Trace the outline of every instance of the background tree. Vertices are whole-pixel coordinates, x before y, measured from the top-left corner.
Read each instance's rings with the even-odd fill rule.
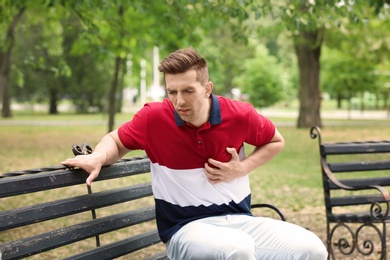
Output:
[[[387,32],[390,25],[389,12],[388,8],[381,9],[376,10],[379,14],[372,16],[372,9],[364,9],[360,6],[357,6],[363,9],[360,12],[368,19],[364,19],[358,25],[345,23],[341,24],[339,28],[335,28],[328,30],[325,38],[326,50],[326,54],[323,58],[324,66],[324,80],[322,86],[324,90],[334,94],[335,87],[339,89],[339,97],[338,101],[340,106],[342,89],[349,89],[353,96],[357,96],[364,97],[364,93],[370,93],[376,96],[376,109],[380,109],[379,105],[379,100],[383,100],[384,105],[381,109],[387,109],[386,103],[387,103],[389,89],[386,85],[387,80],[383,77],[389,69],[386,67],[389,57],[388,53],[390,44],[390,36]],[[365,110],[364,98],[361,99],[360,109]],[[345,80],[346,84],[341,81],[341,77]],[[341,84],[337,86],[334,84]]]
[[[11,67],[11,56],[12,50],[15,44],[15,31],[16,27],[27,7],[24,1],[19,1],[5,0],[7,1],[2,1],[2,5],[0,5],[0,27],[1,31],[6,32],[0,36],[1,45],[0,50],[0,90],[2,98],[2,117],[11,117],[12,115],[10,106],[11,106],[10,98],[9,83],[9,78]]]
[[[71,100],[75,108],[77,113],[85,113],[90,111],[103,112],[105,107],[104,98],[107,97],[110,75],[107,70],[107,68],[112,67],[112,59],[106,58],[102,55],[96,55],[92,52],[87,52],[83,43],[79,36],[82,32],[82,26],[80,21],[74,13],[72,13],[63,21],[64,35],[63,47],[64,51],[64,59],[72,71],[71,75],[68,77],[61,77],[62,89],[63,89],[62,98]]]
[[[196,34],[190,34],[191,26],[196,20],[187,16],[187,6],[179,3],[140,1],[133,1],[132,5],[128,5],[127,1],[95,1],[92,10],[89,1],[87,1],[77,4],[71,6],[79,16],[85,27],[86,31],[85,38],[88,39],[88,49],[100,49],[106,55],[113,57],[114,62],[111,85],[109,93],[109,103],[108,107],[109,115],[108,132],[113,129],[118,90],[118,86],[121,77],[120,73],[127,71],[121,67],[130,52],[135,60],[139,60],[150,47],[158,45],[164,48],[178,47],[184,41],[196,41]],[[139,25],[142,20],[142,27]],[[163,43],[160,39],[164,39]]]
[[[356,57],[337,50],[331,50],[327,49],[326,54],[322,59],[323,68],[322,87],[323,91],[331,95],[337,102],[337,107],[341,109],[341,104],[342,100],[348,100],[348,109],[352,109],[351,99],[354,97],[362,97],[367,92],[376,93],[380,88],[378,77],[375,73],[375,67],[366,60],[362,60]],[[364,110],[364,98],[362,98],[361,109]]]
[[[230,26],[221,20],[221,24],[214,29],[207,32],[203,38],[197,49],[199,50],[208,62],[210,72],[210,77],[214,84],[214,93],[221,95],[231,96],[231,90],[238,87],[232,80],[243,71],[245,60],[254,56],[255,54],[255,48],[247,44],[246,39],[240,38],[234,39],[233,32]]]
[[[299,92],[300,108],[297,127],[321,125],[320,112],[320,57],[322,46],[327,46],[347,54],[350,49],[359,54],[372,53],[358,58],[376,67],[380,64],[386,64],[389,41],[385,29],[389,27],[388,10],[382,1],[347,2],[343,1],[304,1],[300,0],[278,1],[205,1],[201,3],[186,0],[153,2],[133,0],[130,5],[126,0],[105,1],[101,0],[93,1],[43,1],[28,1],[28,12],[18,35],[17,48],[18,59],[12,61],[12,94],[26,97],[28,93],[37,100],[46,100],[42,96],[50,97],[50,111],[55,112],[56,104],[62,99],[71,99],[79,111],[87,111],[90,106],[99,109],[107,108],[109,113],[109,131],[113,126],[115,113],[120,106],[121,88],[126,83],[127,63],[131,56],[132,68],[131,85],[139,85],[139,64],[141,59],[150,56],[154,46],[160,46],[161,57],[178,48],[193,46],[205,55],[213,72],[212,76],[219,94],[228,95],[234,86],[233,77],[250,70],[249,66],[243,66],[245,59],[254,58],[254,45],[247,45],[248,38],[255,38],[258,45],[266,45],[270,55],[276,57],[275,64],[283,66],[280,75],[283,93],[288,93],[296,87],[295,68],[299,67]],[[386,89],[376,89],[377,97],[386,96]],[[3,0],[12,8],[18,1]],[[35,36],[29,35],[28,27],[34,28]],[[352,39],[355,45],[346,43],[345,38]],[[109,96],[109,103],[105,104],[105,96]],[[261,69],[262,65],[250,60]],[[290,57],[295,50],[296,58]],[[148,64],[148,73],[152,70]],[[293,60],[299,65],[292,65]],[[5,28],[6,23],[0,23]]]
[[[255,57],[244,61],[244,67],[242,73],[239,73],[239,76],[234,79],[237,86],[240,86],[244,93],[249,94],[249,100],[255,107],[265,107],[270,106],[281,100],[283,96],[283,84],[281,75],[283,74],[282,68],[275,56],[270,56],[268,50],[263,46],[257,46]]]
[[[18,30],[18,37],[24,39],[18,44],[18,48],[14,55],[16,59],[14,63],[21,72],[23,69],[24,85],[13,86],[13,96],[20,99],[33,97],[34,100],[46,101],[49,105],[49,114],[58,114],[57,106],[63,92],[63,84],[62,79],[70,76],[71,71],[65,60],[65,55],[63,47],[63,43],[64,31],[61,22],[62,17],[65,15],[66,11],[60,8],[47,8],[38,10],[27,10],[21,22],[20,30]],[[26,93],[35,93],[32,95],[26,95]]]
[[[299,104],[299,114],[297,123],[297,127],[309,127],[313,125],[321,126],[320,108],[321,100],[319,84],[321,67],[320,66],[321,47],[323,46],[325,33],[330,29],[341,29],[348,26],[353,27],[365,26],[368,22],[375,21],[377,17],[383,17],[382,23],[388,23],[388,12],[385,1],[314,1],[293,0],[276,2],[267,1],[264,5],[270,9],[263,9],[265,14],[271,14],[273,18],[278,18],[286,27],[293,41],[298,63],[300,79],[300,87],[298,92]],[[386,49],[390,49],[387,45]]]

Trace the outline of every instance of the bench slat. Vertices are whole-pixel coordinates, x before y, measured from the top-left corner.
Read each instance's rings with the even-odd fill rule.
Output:
[[[34,236],[6,243],[0,245],[0,251],[5,259],[13,258],[17,259],[32,255],[82,240],[112,231],[145,222],[155,219],[155,211],[154,206],[144,208],[113,215],[93,220],[59,229],[44,233]]]
[[[328,163],[329,168],[330,168],[333,173],[342,172],[350,172],[367,171],[388,170],[390,170],[390,161],[361,161],[359,162],[346,162],[340,163],[342,162],[334,163]]]
[[[390,141],[381,141],[379,142],[373,141],[369,142],[363,142],[341,143],[331,143],[321,144],[320,149],[322,155],[332,155],[345,154],[374,153],[390,153]]]
[[[329,198],[329,202],[332,207],[341,206],[359,205],[370,204],[375,201],[378,202],[385,202],[384,197],[376,194],[371,194],[373,195],[359,195],[351,196],[335,197]]]
[[[361,213],[356,213],[340,214],[336,214],[328,215],[328,218],[327,216],[329,222],[338,223],[344,222],[349,223],[382,223],[382,221],[380,220],[373,220],[369,212],[365,212]],[[390,222],[390,217],[389,215],[385,221],[386,223]]]
[[[19,176],[2,178],[0,180],[0,198],[35,192],[80,184],[84,184],[88,173],[80,169],[76,169],[74,170],[62,170],[45,172]],[[138,174],[150,172],[150,160],[145,158],[145,159],[126,161],[119,162],[110,166],[102,168],[98,178],[93,181],[99,181],[116,178],[135,175]]]
[[[357,187],[361,187],[365,186],[368,187],[368,185],[375,185],[384,186],[382,187],[390,186],[390,176],[388,177],[366,178],[356,179],[340,179],[339,181],[344,184],[348,186]],[[330,189],[341,189],[335,185],[329,180],[327,180]]]
[[[98,259],[100,260],[109,259],[113,259],[133,252],[141,249],[161,242],[157,230],[155,229],[135,236],[106,245],[78,254],[72,256],[64,259],[67,260],[81,260],[79,259],[88,260],[94,260]],[[167,255],[164,251],[163,254]]]
[[[7,211],[0,212],[0,231],[6,230],[30,224],[58,218],[74,214],[108,206],[152,195],[152,190],[150,182],[141,184],[104,191],[70,198],[66,199],[49,202],[34,205]]]

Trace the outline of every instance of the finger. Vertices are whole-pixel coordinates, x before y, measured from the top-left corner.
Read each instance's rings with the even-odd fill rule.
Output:
[[[234,160],[237,159],[237,161],[239,157],[237,152],[235,148],[229,147],[228,148],[227,146],[226,151],[232,155],[232,158],[230,158]]]
[[[208,163],[214,166],[219,169],[223,168],[224,164],[224,163],[211,158],[209,158],[208,161]],[[211,168],[210,165],[209,167]]]
[[[95,180],[98,175],[99,174],[91,173],[87,179],[86,180],[86,184],[89,186],[91,186],[92,182]]]
[[[217,169],[211,167],[206,163],[205,162],[205,166],[204,170],[206,177],[210,180],[214,180],[220,178],[220,176],[217,171]]]
[[[215,182],[217,179],[217,177],[210,173],[206,171],[205,170],[206,176],[209,182]]]
[[[61,164],[65,167],[65,170],[74,170],[75,167],[65,164]]]
[[[208,165],[208,163],[205,163],[205,171],[211,176],[220,176],[220,168],[210,167],[212,166]]]
[[[208,163],[205,163],[204,166],[205,171],[208,173],[212,173],[213,172],[213,168],[208,165]]]
[[[60,162],[60,164],[68,167],[75,167],[75,166],[70,159],[67,159],[67,160]]]
[[[222,182],[222,180],[217,178],[208,178],[208,182],[212,184],[216,184]]]
[[[70,158],[60,163],[61,164],[65,166],[71,167],[74,168],[76,167],[81,168],[82,164],[77,160],[74,158]]]

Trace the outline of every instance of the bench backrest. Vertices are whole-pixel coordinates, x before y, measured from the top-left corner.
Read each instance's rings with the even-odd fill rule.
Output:
[[[326,210],[328,217],[334,214],[333,209],[337,207],[345,207],[353,205],[359,205],[372,204],[374,201],[382,203],[390,199],[386,187],[390,187],[390,141],[386,140],[382,141],[347,142],[327,143],[323,143],[321,139],[321,133],[319,127],[312,127],[310,134],[313,139],[318,137],[324,194]],[[388,204],[384,206],[383,210],[388,210]]]
[[[54,257],[77,259],[83,257],[91,259],[111,259],[160,242],[154,222],[155,218],[155,212],[149,173],[150,169],[150,160],[146,157],[136,157],[122,160],[108,167],[103,167],[99,176],[92,185],[93,191],[85,186],[86,173],[80,169],[70,170],[60,166],[51,168],[0,174],[0,234],[0,259],[17,259],[36,254],[67,245],[71,245],[70,249],[57,252]],[[102,235],[119,229],[123,230],[123,235],[113,240],[111,236]],[[53,197],[70,192],[60,199]],[[144,224],[140,226],[138,224],[152,221],[153,225]],[[130,180],[134,174],[138,176],[136,181]],[[118,237],[118,232],[110,234]],[[53,190],[57,191],[56,195],[52,195]],[[146,180],[140,183],[140,178]],[[15,201],[21,204],[15,206]],[[42,221],[43,225],[36,226]],[[74,245],[81,242],[79,246]]]

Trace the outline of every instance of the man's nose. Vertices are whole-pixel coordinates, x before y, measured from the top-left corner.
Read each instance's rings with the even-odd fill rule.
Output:
[[[181,93],[178,93],[177,96],[176,104],[179,105],[181,105],[185,103],[183,96]]]

